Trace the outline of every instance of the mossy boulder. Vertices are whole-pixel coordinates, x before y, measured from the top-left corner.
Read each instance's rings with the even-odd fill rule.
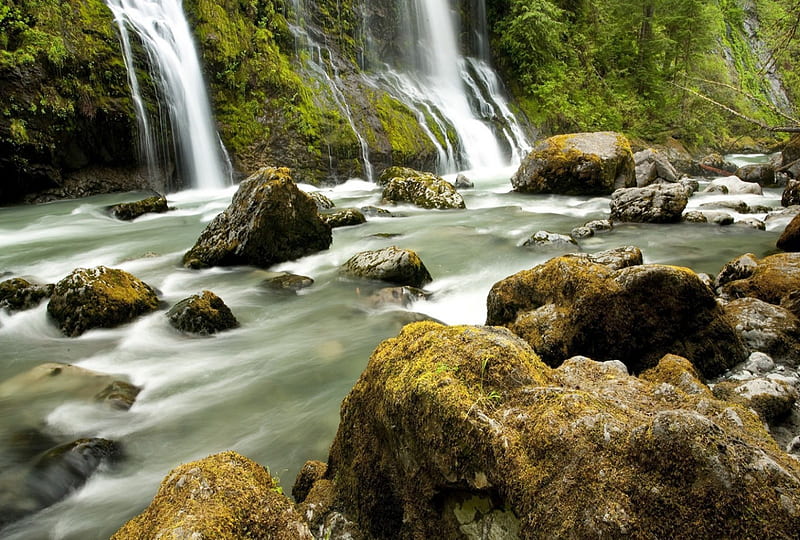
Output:
[[[643,264],[643,256],[641,251],[638,247],[632,246],[624,246],[620,247],[588,254],[584,253],[574,253],[566,255],[567,257],[582,258],[597,264],[601,264],[608,267],[613,270],[617,270],[631,266],[635,266]]]
[[[757,298],[772,304],[780,305],[782,300],[793,292],[800,289],[800,253],[781,253],[758,259],[753,256],[748,258],[754,261],[755,265],[750,261],[747,265],[742,267],[742,273],[732,273],[726,278],[721,277],[727,267],[740,258],[735,259],[726,265],[717,280],[718,284],[718,292],[724,297],[730,298],[751,297]]]
[[[115,218],[126,221],[130,221],[148,213],[166,213],[169,209],[166,198],[160,194],[137,201],[128,203],[123,203],[111,206],[109,210]]]
[[[543,264],[508,277],[493,285],[487,298],[487,324],[505,326],[526,340],[548,365],[556,366],[573,355],[584,355],[599,360],[621,360],[635,374],[655,365],[664,354],[676,354],[690,359],[704,377],[714,377],[747,357],[746,348],[719,306],[713,293],[697,274],[686,268],[661,265],[639,265],[616,270],[584,258],[566,256],[553,259]]]
[[[336,504],[372,538],[547,538],[792,537],[800,526],[800,465],[778,447],[754,412],[718,399],[687,369],[678,378],[689,378],[701,392],[687,393],[667,381],[641,379],[627,374],[614,362],[600,363],[581,357],[571,359],[555,370],[544,365],[526,343],[502,328],[446,326],[428,322],[407,325],[398,336],[379,345],[352,391],[343,402],[339,429],[332,445],[325,478],[315,484],[335,483]],[[675,361],[665,372],[677,370]]]
[[[776,243],[776,248],[789,252],[796,252],[800,251],[800,215],[793,218],[787,225]]]
[[[314,540],[307,525],[292,503],[283,493],[279,484],[264,467],[233,451],[227,451],[174,468],[163,481],[155,497],[147,509],[124,525],[111,537],[115,540],[140,540],[164,538],[203,538],[225,540],[245,538],[267,538],[277,540]]]
[[[208,335],[238,327],[239,323],[231,311],[221,298],[212,292],[205,290],[199,294],[194,295],[177,303],[167,312],[167,316],[172,326],[184,332],[203,335]]]
[[[511,179],[512,188],[516,191],[530,193],[550,193],[574,195],[608,195],[618,188],[636,186],[635,164],[629,141],[623,134],[612,132],[596,132],[559,135],[538,142],[527,156]]]
[[[351,277],[383,281],[400,285],[407,285],[413,287],[422,287],[433,279],[422,261],[414,251],[393,246],[386,248],[361,252],[348,259],[339,269],[342,274]]]
[[[57,283],[47,307],[48,314],[54,319],[65,334],[73,337],[95,328],[111,328],[131,321],[143,314],[156,310],[158,306],[158,300],[155,290],[131,274],[122,270],[100,266],[95,268],[87,269],[79,268]]]
[[[764,422],[773,425],[788,416],[797,400],[798,394],[795,388],[781,380],[766,378],[750,378],[752,379],[724,381],[714,385],[713,393],[717,398],[737,403],[750,408],[757,412]]]
[[[400,167],[393,167],[384,171],[382,175],[390,173],[400,174],[400,176],[393,176],[386,181],[382,197],[384,201],[395,203],[409,203],[427,209],[462,209],[466,207],[464,200],[451,183],[432,173],[422,172]]]
[[[765,353],[777,361],[791,365],[800,365],[800,319],[787,309],[752,297],[736,298],[725,304],[723,310],[750,350]]]
[[[679,184],[655,184],[640,188],[625,188],[614,191],[610,205],[611,217],[612,221],[629,222],[666,223],[680,222],[683,211],[688,204],[689,194],[685,187]]]
[[[311,197],[297,188],[287,168],[264,168],[242,182],[229,207],[215,218],[205,229],[195,244],[184,256],[184,265],[191,268],[202,268],[214,266],[247,265],[266,267],[288,260],[294,259],[329,248],[332,240],[331,229],[320,217],[316,204]]]
[[[0,282],[0,309],[4,308],[12,312],[30,309],[37,306],[45,299],[49,298],[52,294],[54,287],[52,284],[34,284],[22,278],[14,278]]]
[[[359,210],[354,208],[346,208],[331,212],[325,212],[321,214],[322,220],[332,228],[336,228],[340,227],[358,225],[365,223],[367,220],[363,213]]]

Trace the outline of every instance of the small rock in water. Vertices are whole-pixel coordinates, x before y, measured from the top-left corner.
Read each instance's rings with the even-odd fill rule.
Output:
[[[521,245],[528,247],[532,247],[567,248],[571,249],[577,246],[577,242],[571,236],[554,233],[542,230],[535,233]]]
[[[418,255],[413,251],[392,246],[384,249],[361,252],[355,255],[343,264],[340,270],[344,275],[359,278],[371,279],[415,287],[421,287],[432,281],[432,277]]]
[[[765,374],[771,371],[775,368],[775,363],[771,357],[765,353],[756,351],[751,354],[743,366],[747,370],[753,373],[760,374]]]
[[[52,284],[45,285],[33,284],[22,278],[14,278],[0,283],[0,309],[5,308],[12,312],[30,309],[37,306],[45,299],[51,297],[54,287]]]
[[[300,290],[311,286],[315,282],[312,278],[305,276],[288,273],[284,273],[274,277],[262,281],[262,285],[267,288],[275,290],[288,291],[296,292]]]
[[[231,311],[219,297],[210,291],[203,291],[199,295],[195,295],[179,302],[168,311],[167,316],[172,326],[182,331],[195,334],[206,335],[238,327],[239,323]]]
[[[147,213],[166,213],[169,209],[166,198],[162,195],[157,195],[139,201],[128,203],[123,203],[111,206],[109,210],[114,217],[121,220],[130,221],[135,219]]]
[[[707,223],[708,220],[704,213],[699,211],[694,210],[690,211],[684,213],[682,217],[684,222],[691,223]]]
[[[320,192],[315,192],[307,193],[313,199],[316,204],[318,209],[321,210],[330,209],[336,207],[332,200]]]
[[[599,233],[608,232],[613,230],[613,223],[609,220],[604,219],[600,220],[593,220],[588,222],[583,225],[591,230],[595,233]]]
[[[474,188],[474,183],[468,178],[462,174],[458,174],[454,184],[457,189],[469,189]]]
[[[365,206],[360,208],[360,210],[365,216],[370,217],[393,217],[394,214],[388,210],[379,207],[373,206]]]
[[[332,228],[357,225],[363,224],[367,221],[365,215],[360,210],[353,208],[346,208],[334,212],[326,213],[321,213],[320,216],[324,222]]]
[[[572,229],[570,236],[574,239],[579,239],[588,238],[594,236],[595,232],[594,230],[588,227],[584,226],[580,226]]]
[[[397,305],[407,307],[415,301],[426,298],[430,295],[419,288],[406,286],[400,287],[391,287],[383,288],[379,290],[367,297],[367,302],[370,307],[376,308],[387,305]]]

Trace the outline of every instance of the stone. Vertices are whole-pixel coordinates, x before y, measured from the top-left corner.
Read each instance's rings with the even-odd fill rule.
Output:
[[[630,222],[669,223],[680,221],[683,211],[688,203],[688,195],[684,187],[678,184],[655,184],[642,188],[631,188],[619,189],[613,193],[610,205],[612,221]]]
[[[800,179],[790,179],[787,183],[782,195],[781,202],[781,206],[786,207],[800,205]]]
[[[750,277],[755,271],[758,266],[758,259],[753,253],[747,253],[736,258],[725,264],[717,276],[715,282],[715,288],[718,288],[730,282]]]
[[[454,184],[456,188],[460,190],[463,189],[470,189],[474,188],[474,183],[468,178],[463,174],[459,173],[456,178]]]
[[[369,295],[366,299],[367,305],[372,308],[379,308],[384,306],[393,305],[407,307],[416,301],[428,298],[430,295],[424,291],[415,287],[402,286],[400,287],[384,287]]]
[[[335,206],[334,202],[324,194],[318,191],[307,193],[314,201],[318,209],[319,210],[325,210],[334,208]]]
[[[162,195],[157,195],[134,202],[114,205],[109,208],[110,213],[116,218],[120,220],[129,221],[133,220],[147,213],[166,213],[169,209],[166,198]]]
[[[800,251],[800,215],[793,217],[791,222],[787,225],[776,243],[776,247],[784,251],[795,252]]]
[[[524,247],[563,249],[569,250],[573,249],[577,246],[577,242],[571,236],[554,233],[542,230],[535,233],[522,244]]]
[[[780,253],[760,259],[756,259],[750,254],[744,256],[746,261],[751,255],[757,263],[754,268],[748,260],[740,278],[736,275],[718,279],[718,292],[724,298],[754,297],[775,305],[780,305],[783,299],[800,288],[800,253]],[[725,265],[723,273],[729,265],[735,264],[735,260]]]
[[[280,273],[279,275],[267,279],[262,282],[262,285],[266,288],[274,290],[296,292],[313,285],[314,281],[311,277],[304,276],[288,273]]]
[[[409,203],[425,209],[462,209],[466,207],[463,199],[454,186],[437,175],[403,168],[404,176],[394,176],[386,182],[382,197],[383,201],[395,203]]]
[[[691,211],[685,212],[682,216],[683,221],[689,223],[707,223],[708,219],[704,213],[700,211],[693,210]]]
[[[174,468],[162,482],[157,494],[151,503],[143,512],[126,523],[112,536],[113,540],[138,540],[146,538],[223,539],[246,538],[267,538],[275,540],[313,540],[307,524],[294,505],[283,493],[279,484],[264,467],[233,451],[227,451]]]
[[[769,424],[773,425],[789,415],[798,397],[797,390],[782,381],[759,377],[745,380],[729,381],[724,381],[714,385],[713,391],[715,396],[721,399],[741,404],[756,411],[763,420]]]
[[[360,207],[360,210],[365,216],[370,217],[393,217],[394,214],[388,210],[379,207],[371,206]]]
[[[704,377],[713,377],[745,359],[748,352],[711,291],[693,271],[685,268],[660,265],[638,265],[616,270],[583,258],[566,256],[553,259],[543,264],[508,277],[493,285],[487,298],[487,324],[506,327],[527,341],[547,365],[556,366],[571,356],[584,355],[600,361],[621,360],[635,374],[653,366],[666,354],[676,354],[689,359]]]
[[[576,240],[593,237],[596,232],[589,227],[581,226],[572,229],[569,236]]]
[[[525,158],[511,180],[514,191],[529,193],[550,193],[574,195],[608,195],[618,188],[634,186],[636,182],[635,165],[629,141],[624,135],[612,132],[598,132],[558,135],[538,142]]]
[[[322,219],[329,227],[334,228],[363,224],[367,222],[365,215],[360,210],[353,208],[348,208],[329,213],[326,212],[321,214]]]
[[[749,212],[749,207],[746,202],[739,200],[726,200],[722,201],[718,201],[703,203],[699,206],[701,209],[730,210],[735,212],[744,214]]]
[[[64,334],[73,337],[78,336],[91,329],[100,328],[111,328],[130,322],[139,316],[157,309],[159,303],[155,290],[145,283],[129,273],[122,270],[101,266],[91,269],[78,268],[56,284],[47,307],[48,314],[55,320]]]
[[[177,303],[167,312],[166,316],[173,327],[187,333],[203,335],[210,335],[222,331],[239,327],[239,323],[231,311],[221,298],[212,292],[205,290],[198,294],[194,295]]]
[[[765,231],[766,229],[766,225],[764,221],[754,218],[746,218],[736,222],[734,222],[738,225],[758,230]]]
[[[613,222],[609,220],[603,219],[601,220],[592,220],[584,224],[584,226],[592,230],[596,233],[602,233],[609,232],[613,230]]]
[[[746,182],[757,183],[763,186],[775,186],[775,169],[774,165],[767,163],[763,164],[749,164],[738,168],[734,174],[742,180]]]
[[[215,266],[250,265],[265,268],[275,264],[328,249],[332,241],[331,228],[320,218],[314,199],[298,189],[286,168],[264,168],[241,183],[229,207],[215,218],[204,230],[195,244],[184,256],[184,265],[191,268],[203,268]]]
[[[710,193],[717,191],[721,191],[726,194],[731,195],[751,194],[762,195],[763,193],[762,187],[758,183],[746,182],[735,176],[730,176],[726,177],[713,179],[710,184],[703,192]]]
[[[23,278],[14,278],[0,282],[0,309],[6,309],[11,312],[21,311],[34,308],[52,295],[54,285],[50,284],[44,285],[31,283]]]
[[[593,263],[604,265],[613,270],[619,270],[619,269],[643,264],[643,256],[641,250],[634,246],[623,246],[621,247],[588,254],[586,253],[572,253],[565,255],[565,257],[576,258],[587,260]]]
[[[743,369],[755,374],[766,374],[772,371],[775,367],[775,363],[770,356],[762,352],[758,351],[751,353],[743,367]]]
[[[301,503],[305,500],[315,483],[319,480],[323,479],[327,470],[327,464],[316,460],[312,460],[305,463],[299,472],[292,488],[292,495],[297,503]]]
[[[360,252],[353,256],[340,267],[341,274],[351,277],[384,281],[400,285],[406,285],[419,288],[432,281],[432,277],[420,258],[414,251],[391,246],[383,249]]]
[[[669,380],[691,380],[698,393],[688,393],[653,374],[652,380],[631,376],[613,365],[575,356],[555,370],[544,365],[526,343],[501,328],[416,323],[405,327],[398,336],[379,345],[357,383],[342,404],[339,429],[331,447],[327,473],[314,487],[335,484],[332,507],[344,512],[371,538],[654,538],[794,536],[800,525],[800,465],[777,446],[756,414],[738,405],[715,399],[707,387],[677,361],[665,372],[681,371]]]
[[[795,365],[800,364],[800,320],[791,312],[779,306],[773,305],[756,298],[746,297],[733,300],[724,305],[724,310],[747,346],[752,351],[758,351],[766,354],[780,362]]]
[[[698,164],[697,174],[708,177],[723,176],[727,173],[732,175],[738,168],[735,164],[728,162],[718,153],[713,153],[703,157]]]
[[[679,175],[665,155],[651,148],[649,148],[634,154],[636,178],[636,187],[644,187],[654,183],[663,182],[673,183],[678,181]]]

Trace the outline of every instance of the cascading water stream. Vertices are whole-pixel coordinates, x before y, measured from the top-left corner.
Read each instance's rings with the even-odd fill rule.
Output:
[[[170,122],[173,142],[179,169],[189,187],[200,189],[217,189],[231,184],[231,165],[215,128],[200,64],[193,40],[180,0],[105,0],[119,27],[130,84],[139,124],[144,156],[151,171],[158,171],[161,167],[152,160],[158,160],[154,133],[143,102],[136,73],[129,29],[136,33],[148,57],[148,65],[160,95],[159,108],[165,108]]]

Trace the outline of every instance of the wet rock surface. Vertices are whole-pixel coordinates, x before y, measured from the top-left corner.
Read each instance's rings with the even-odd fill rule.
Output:
[[[402,176],[392,176],[386,181],[382,197],[384,201],[395,203],[409,203],[427,209],[461,209],[466,208],[465,202],[453,184],[432,173],[428,173],[402,168],[391,168],[386,169]]]
[[[221,298],[212,292],[207,290],[183,300],[174,305],[166,314],[172,326],[184,332],[201,335],[209,335],[238,327],[239,323],[234,315]]]
[[[685,188],[679,184],[654,184],[643,188],[630,188],[617,190],[613,193],[610,205],[612,221],[658,223],[680,222],[682,214],[688,203],[689,194]]]
[[[148,213],[166,213],[169,209],[167,199],[161,195],[157,195],[135,202],[118,204],[110,207],[109,211],[115,218],[126,221],[130,221]]]
[[[21,311],[33,308],[52,295],[54,285],[50,284],[45,285],[32,283],[22,278],[14,278],[0,282],[0,309],[6,309],[12,312]]]
[[[419,288],[432,281],[432,277],[420,258],[414,251],[391,246],[383,249],[362,252],[355,255],[345,262],[340,269],[341,274],[351,277],[383,281]]]

